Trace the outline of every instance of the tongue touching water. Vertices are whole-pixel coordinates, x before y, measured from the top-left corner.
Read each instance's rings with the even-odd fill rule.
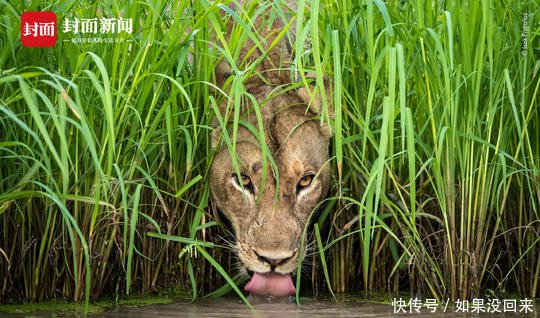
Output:
[[[267,273],[263,274],[259,273],[254,273],[254,274],[250,281],[245,285],[245,290],[253,294],[260,295],[270,295],[279,297],[291,295],[295,294],[295,287],[293,283],[290,275],[286,274],[286,275],[275,273]]]

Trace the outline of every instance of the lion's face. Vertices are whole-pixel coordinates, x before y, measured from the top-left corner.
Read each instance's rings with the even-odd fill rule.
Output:
[[[303,99],[295,92],[280,95],[262,107],[262,115],[265,128],[265,142],[277,167],[277,173],[271,167],[270,158],[267,158],[266,179],[263,183],[263,161],[261,148],[256,136],[243,126],[239,126],[236,149],[240,173],[240,178],[235,172],[229,151],[222,144],[213,161],[210,177],[212,197],[217,206],[231,222],[236,238],[237,252],[245,268],[256,273],[265,273],[288,274],[295,270],[298,264],[299,251],[302,233],[310,214],[327,190],[329,182],[328,153],[329,135],[311,112],[307,111]],[[257,128],[255,116],[251,114],[244,118]]]

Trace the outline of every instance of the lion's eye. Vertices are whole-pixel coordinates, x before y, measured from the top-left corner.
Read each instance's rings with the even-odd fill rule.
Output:
[[[242,185],[246,187],[251,185],[251,179],[248,177],[244,175],[241,175],[242,181]]]
[[[312,175],[306,175],[300,179],[297,185],[297,190],[299,191],[309,186],[312,182],[314,178],[314,176]]]
[[[252,192],[253,192],[253,185],[250,177],[249,177],[244,174],[240,174],[241,179],[239,180],[237,175],[235,173],[234,177],[238,185]]]

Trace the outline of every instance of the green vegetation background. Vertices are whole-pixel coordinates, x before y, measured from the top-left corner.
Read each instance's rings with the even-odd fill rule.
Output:
[[[225,2],[173,0],[165,1],[0,1],[0,301],[5,302],[24,300],[37,301],[53,297],[90,301],[102,296],[147,293],[170,289],[200,297],[240,278],[229,244],[230,233],[214,216],[210,207],[207,173],[213,155],[208,143],[215,105],[226,98],[223,94],[211,94],[216,63],[226,55],[236,62],[235,74],[238,79],[228,95],[238,98],[247,95],[240,82],[253,66],[237,60],[238,51],[249,36],[265,42],[249,22],[258,11],[227,11]],[[335,173],[333,190],[313,215],[308,233],[312,247],[298,276],[299,293],[409,291],[424,297],[444,298],[503,297],[512,291],[523,297],[539,296],[540,236],[539,22],[537,1],[312,1],[298,1],[299,13],[290,25],[296,28],[295,59],[290,71],[303,75],[314,70],[318,80],[313,90],[321,92],[323,75],[330,79],[336,116],[328,122],[334,131],[330,160]],[[116,34],[114,43],[71,43],[76,35],[63,33],[60,27],[65,18],[121,17],[133,19],[133,34]],[[24,48],[20,42],[20,16],[23,11],[53,11],[58,15],[59,41],[53,48]],[[228,44],[216,37],[230,18],[237,21]],[[276,18],[284,13],[274,7]]]

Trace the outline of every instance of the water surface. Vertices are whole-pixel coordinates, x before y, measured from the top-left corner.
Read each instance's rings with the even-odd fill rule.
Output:
[[[301,305],[285,301],[268,303],[260,302],[254,305],[255,311],[248,308],[244,303],[233,298],[223,298],[217,300],[192,303],[176,303],[164,305],[156,305],[126,310],[121,309],[115,312],[105,312],[90,316],[93,317],[130,317],[134,318],[151,317],[213,317],[217,318],[232,317],[265,317],[272,318],[307,317],[313,318],[324,317],[373,317],[386,317],[392,315],[392,305],[386,305],[367,303],[349,303],[341,302],[337,303],[328,301],[312,301],[306,302]]]
[[[446,313],[443,313],[443,308],[438,308],[437,312],[431,313],[426,309],[422,309],[421,313],[407,311],[406,313],[394,313],[394,307],[390,304],[382,304],[363,301],[321,301],[313,300],[304,302],[300,305],[286,301],[275,301],[269,303],[256,299],[255,311],[250,310],[245,304],[235,298],[222,298],[217,300],[188,303],[177,303],[162,305],[155,305],[112,312],[105,312],[90,316],[107,318],[126,317],[136,318],[149,317],[209,317],[213,318],[236,317],[292,318],[353,317],[453,317],[539,317],[537,312],[538,302],[535,307],[535,312],[526,315],[522,314],[504,313],[494,315],[489,313],[477,314],[471,314],[455,313],[453,308],[448,308]]]
[[[140,307],[112,307],[102,312],[85,315],[81,313],[54,311],[46,311],[16,314],[4,314],[0,311],[0,317],[80,317],[113,318],[121,317],[136,318],[178,317],[207,317],[211,318],[260,317],[276,318],[303,317],[316,318],[325,317],[450,317],[539,317],[540,301],[535,301],[534,306],[534,312],[526,314],[512,313],[491,314],[489,313],[473,314],[455,313],[453,308],[448,308],[445,314],[440,306],[435,313],[431,313],[425,308],[419,313],[408,311],[404,313],[394,313],[394,307],[390,304],[384,304],[354,300],[336,301],[326,300],[311,300],[303,301],[301,305],[285,300],[274,300],[270,303],[264,299],[254,299],[254,310],[250,309],[237,298],[221,298],[216,300],[203,300],[192,303],[183,301],[166,304],[149,305]]]

